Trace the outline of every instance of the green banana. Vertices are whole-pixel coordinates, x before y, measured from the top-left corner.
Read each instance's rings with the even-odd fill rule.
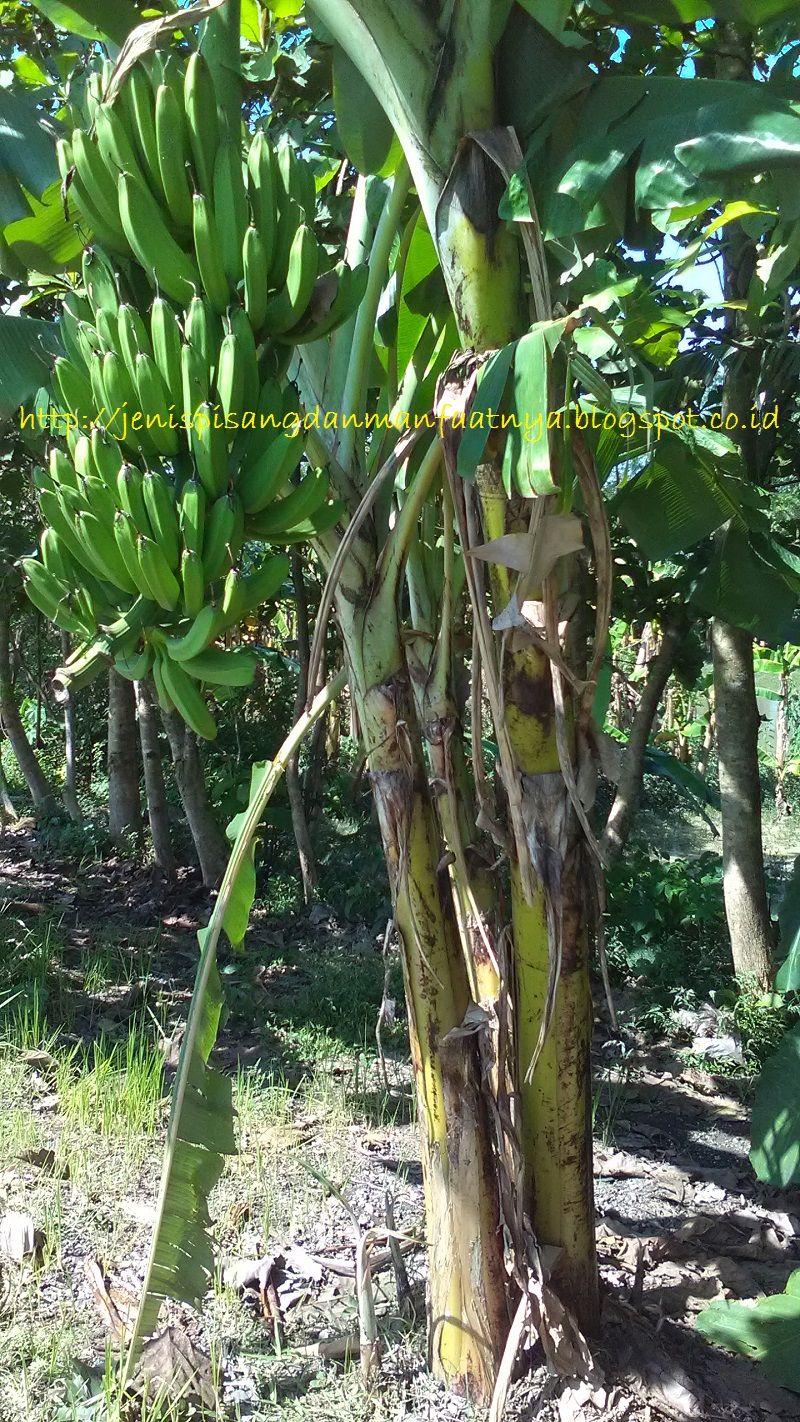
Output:
[[[244,533],[244,512],[240,498],[234,491],[217,499],[212,505],[207,515],[205,528],[203,558],[206,580],[211,584],[236,561],[242,545]]]
[[[107,428],[110,433],[136,451],[146,448],[154,449],[153,443],[144,427],[139,397],[128,369],[123,360],[113,352],[108,352],[102,360],[102,385],[105,392],[107,412]]]
[[[176,424],[177,412],[170,404],[169,390],[154,360],[148,355],[141,353],[137,356],[135,371],[136,385],[141,409],[145,416],[145,428],[158,453],[168,458],[177,453],[180,445]]]
[[[54,530],[65,547],[82,568],[86,568],[86,558],[74,527],[72,514],[66,510],[59,497],[53,492],[41,491],[38,500],[43,521]]]
[[[222,614],[227,626],[232,624],[239,618],[241,603],[241,592],[243,581],[243,575],[239,567],[234,567],[228,572],[223,589],[222,606]]]
[[[152,347],[145,324],[136,308],[131,303],[123,303],[119,308],[117,324],[118,328],[118,349],[131,373],[135,368],[136,358],[139,353],[153,354]]]
[[[65,615],[74,620],[76,626],[64,630],[82,631],[77,617],[70,613],[69,604],[69,588],[44,566],[42,562],[34,558],[22,559],[21,566],[25,579],[25,590],[29,599],[38,610],[50,621],[57,622],[60,615]]]
[[[162,662],[160,657],[156,655],[153,662],[152,669],[152,676],[159,704],[164,711],[169,713],[176,709],[174,703],[165,686],[162,674]]]
[[[128,592],[136,590],[130,580],[110,531],[104,530],[101,521],[84,509],[75,515],[74,524],[77,537],[84,552],[88,567],[102,580]],[[109,535],[108,540],[101,537],[106,531]],[[113,545],[113,552],[110,557],[106,556]]]
[[[113,316],[104,308],[99,308],[94,319],[101,352],[105,354],[109,351],[115,351],[120,354],[118,346],[118,328]]]
[[[133,520],[126,512],[118,512],[114,524],[114,535],[118,550],[129,576],[141,594],[150,597],[150,590],[144,578],[137,550],[137,530]]]
[[[224,271],[230,285],[235,288],[243,278],[243,243],[248,224],[248,205],[242,170],[241,156],[237,145],[229,141],[222,141],[217,151],[214,168],[213,201],[213,211],[219,237]]]
[[[96,411],[91,384],[78,368],[64,357],[60,357],[55,360],[54,371],[55,383],[64,409],[77,417],[82,423],[90,423]]]
[[[152,646],[147,642],[143,649],[136,654],[129,656],[118,656],[114,658],[114,666],[119,674],[130,681],[136,682],[144,680],[152,668],[154,655]]]
[[[166,611],[173,611],[179,602],[181,591],[180,586],[161,549],[155,541],[145,536],[140,535],[137,541],[137,551],[145,584],[149,587],[156,602]]]
[[[80,489],[80,478],[85,478],[87,474],[91,474],[93,470],[90,438],[85,434],[81,434],[76,441],[73,457],[73,462],[77,475],[80,476],[78,485]]]
[[[247,162],[248,170],[248,191],[256,228],[263,248],[266,265],[269,270],[274,250],[278,217],[277,187],[279,180],[275,152],[263,132],[257,132],[250,145]]]
[[[93,464],[98,476],[116,494],[116,483],[121,465],[120,456],[118,445],[106,439],[102,430],[96,427],[92,432],[91,439]]]
[[[258,569],[244,577],[239,588],[237,612],[241,617],[258,608],[275,597],[288,577],[290,565],[288,557],[284,554],[275,554],[266,559]]]
[[[181,490],[179,512],[180,529],[184,547],[202,557],[206,500],[204,488],[196,478],[188,479]]]
[[[160,661],[160,668],[165,690],[184,720],[197,735],[206,740],[212,740],[216,738],[217,728],[213,716],[196,684],[177,662],[164,656]]]
[[[281,533],[277,541],[285,545],[309,542],[316,537],[326,532],[342,520],[346,512],[345,505],[340,501],[333,501],[321,505],[318,510],[304,520],[294,523],[291,528]],[[268,537],[275,537],[271,533]]]
[[[288,330],[300,320],[309,306],[318,272],[320,248],[312,228],[302,224],[297,230],[290,249],[285,287],[268,301],[263,328],[270,334],[279,334]]]
[[[298,203],[304,214],[304,221],[313,225],[316,214],[316,193],[313,173],[309,165],[298,158],[294,149],[288,142],[283,142],[276,151],[277,165],[280,182],[285,197]],[[279,207],[283,206],[282,196],[279,192],[278,199]]]
[[[290,253],[296,233],[305,222],[305,215],[302,206],[293,199],[289,199],[281,210],[278,220],[270,265],[270,273],[269,284],[272,289],[281,290],[286,280]]]
[[[73,316],[76,321],[91,321],[92,311],[88,298],[73,287],[67,290],[62,300],[63,307]]]
[[[123,90],[123,95],[127,103],[136,144],[150,187],[157,198],[161,192],[159,164],[159,143],[157,135],[154,108],[154,91],[143,64],[135,64],[128,73]]]
[[[123,464],[120,469],[117,482],[117,486],[120,508],[132,519],[138,533],[151,538],[154,533],[149,520],[144,499],[143,476],[140,470],[130,464]]]
[[[193,658],[182,660],[180,664],[184,671],[194,679],[216,685],[243,687],[252,684],[258,664],[258,659],[255,654],[243,648],[229,649],[218,647],[210,647],[205,651]]]
[[[201,407],[192,423],[189,434],[190,448],[194,459],[197,477],[210,498],[218,497],[225,489],[228,481],[227,454],[227,433],[221,421],[219,408],[206,403]]]
[[[257,226],[251,225],[246,230],[243,246],[243,266],[245,310],[253,331],[260,332],[263,326],[268,297],[269,264],[266,248]]]
[[[215,159],[220,137],[216,95],[211,73],[205,60],[198,51],[191,54],[186,67],[184,83],[184,107],[194,170],[199,188],[204,192],[210,194],[213,188],[213,175]]]
[[[252,327],[244,307],[238,305],[231,308],[229,315],[230,330],[237,343],[242,374],[243,387],[242,391],[241,412],[254,412],[259,399],[261,384],[259,373],[257,349]]]
[[[194,296],[187,311],[185,321],[185,340],[198,351],[205,365],[210,381],[212,368],[215,366],[219,341],[217,333],[219,322],[216,316],[212,314],[207,302],[200,296]]]
[[[221,343],[217,376],[217,392],[226,423],[231,420],[240,421],[244,400],[245,375],[244,366],[244,353],[240,342],[230,330]]]
[[[324,469],[309,469],[287,496],[274,502],[251,523],[252,532],[257,536],[270,540],[280,541],[282,536],[290,532],[294,526],[312,517],[327,500],[329,485],[327,473]]]
[[[199,655],[216,639],[225,624],[221,607],[213,603],[206,603],[196,614],[188,630],[180,638],[168,638],[164,646],[170,658],[180,662],[194,658]]]
[[[175,406],[176,411],[182,408],[181,341],[181,333],[178,319],[171,305],[162,297],[156,296],[152,304],[150,321],[153,357],[165,384],[171,404]]]
[[[66,355],[69,360],[80,369],[86,363],[80,341],[80,321],[63,303],[59,318],[59,330]]]
[[[49,470],[51,479],[56,485],[77,490],[78,486],[77,475],[73,463],[63,450],[54,445],[49,452]]]
[[[146,180],[130,139],[123,119],[120,113],[107,103],[102,103],[95,114],[95,136],[100,157],[105,165],[111,178],[116,183],[119,174],[126,173],[136,180],[141,187],[146,188]]]
[[[187,343],[181,347],[182,405],[187,434],[191,429],[191,422],[201,407],[207,404],[210,392],[209,388],[208,367],[200,351],[193,344]]]
[[[246,470],[257,462],[282,429],[284,415],[283,394],[277,380],[269,379],[262,384],[254,410],[246,412],[241,434],[235,442],[233,452],[233,464]]]
[[[181,249],[167,228],[158,205],[143,183],[128,173],[120,173],[118,186],[120,212],[123,228],[134,254],[154,287],[162,289],[166,294],[183,305],[187,305],[199,287],[199,277],[191,257]]]
[[[107,392],[103,376],[103,365],[104,357],[99,351],[92,354],[88,368],[89,378],[93,397],[95,404],[95,419],[104,420],[106,428],[110,428],[113,423]],[[68,431],[67,439],[70,450],[74,456],[74,447],[77,441],[71,438]]]
[[[100,350],[100,340],[95,326],[92,322],[80,321],[78,327],[78,341],[83,365],[89,372],[93,355]]]
[[[237,478],[237,488],[247,515],[259,514],[271,504],[287,483],[300,461],[303,451],[304,441],[302,431],[298,430],[294,436],[280,430],[268,445],[260,458]]]
[[[100,308],[110,312],[116,311],[120,298],[117,288],[116,275],[114,269],[103,252],[99,248],[90,246],[84,252],[82,260],[82,273],[84,284],[95,319]]]
[[[177,570],[180,560],[180,538],[176,503],[172,489],[166,478],[159,471],[149,470],[144,475],[142,486],[144,503],[148,516],[150,526],[171,570]]]
[[[362,263],[352,269],[343,260],[331,271],[324,273],[316,284],[309,311],[304,319],[298,324],[276,338],[295,345],[320,339],[348,319],[357,310],[365,293],[369,274],[368,264]],[[317,293],[322,283],[327,283],[334,274],[338,279],[335,294],[323,314],[317,315],[314,310],[317,300]]]
[[[112,529],[117,510],[116,500],[112,492],[105,483],[95,475],[90,475],[84,479],[84,485],[83,490],[87,511],[93,513],[108,530]]]
[[[195,617],[199,614],[204,604],[205,582],[205,574],[203,561],[197,553],[188,548],[183,550],[180,562],[180,574],[184,608],[188,616]]]
[[[203,193],[195,193],[193,199],[193,234],[196,259],[202,285],[212,309],[216,314],[221,315],[226,311],[231,294],[225,273],[220,235],[212,208]]]
[[[68,549],[63,540],[53,528],[48,525],[43,530],[40,541],[41,562],[49,574],[69,588],[74,585],[76,570]]]
[[[116,240],[126,246],[124,233],[120,222],[117,197],[116,177],[111,174],[100,156],[98,149],[81,129],[76,128],[72,134],[71,156],[79,182],[104,225],[114,233]]]
[[[174,223],[181,229],[190,230],[192,221],[192,197],[186,169],[188,151],[185,116],[183,108],[173,88],[167,84],[162,84],[157,91],[155,117],[160,179],[169,212]]]

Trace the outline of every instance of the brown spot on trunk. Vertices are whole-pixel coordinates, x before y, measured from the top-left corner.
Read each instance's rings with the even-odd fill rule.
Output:
[[[554,715],[550,677],[546,670],[542,673],[535,673],[523,664],[517,663],[509,674],[506,691],[506,702],[515,706],[526,716],[535,719],[541,726],[544,737],[549,735]]]

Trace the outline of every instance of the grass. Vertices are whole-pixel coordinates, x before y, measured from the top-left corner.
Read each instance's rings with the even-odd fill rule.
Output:
[[[0,1306],[0,1422],[178,1422],[178,1413],[156,1404],[131,1412],[115,1393],[114,1371],[106,1357],[107,1326],[87,1283],[84,1260],[96,1260],[112,1287],[135,1295],[140,1283],[160,1173],[169,1079],[163,1046],[184,1014],[193,978],[193,936],[179,943],[99,914],[72,927],[54,914],[42,913],[31,923],[8,902],[0,916],[6,934],[0,957],[6,988],[0,1002],[0,1121],[6,1168],[2,1208],[30,1212],[43,1243],[35,1259],[4,1269]],[[378,932],[270,918],[261,912],[246,952],[221,963],[230,1015],[220,1037],[219,1065],[233,1074],[239,1154],[228,1161],[211,1203],[219,1259],[252,1258],[299,1240],[334,1254],[351,1251],[351,1230],[343,1207],[329,1198],[314,1172],[320,1171],[372,1221],[382,1219],[385,1186],[370,1194],[370,1141],[398,1160],[389,1184],[400,1192],[399,1221],[413,1225],[419,1216],[419,1189],[405,1180],[415,1150],[402,1025],[384,1035],[393,1092],[386,1096],[375,1060],[374,1026],[383,991],[384,969]],[[199,1314],[200,1341],[224,1366],[226,1402],[217,1417],[235,1422],[247,1396],[252,1422],[317,1415],[335,1422],[374,1415],[374,1400],[364,1395],[358,1373],[299,1355],[297,1346],[313,1341],[322,1327],[334,1333],[353,1328],[355,1303],[349,1294],[315,1298],[289,1313],[283,1355],[277,1357],[273,1332],[252,1307],[218,1280]],[[182,1326],[190,1316],[180,1307],[167,1316]],[[400,972],[392,989],[401,997]]]

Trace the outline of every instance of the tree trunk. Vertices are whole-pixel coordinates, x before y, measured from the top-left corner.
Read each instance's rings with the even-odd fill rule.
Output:
[[[477,1398],[490,1397],[509,1324],[497,1181],[492,1157],[491,1136],[476,1037],[458,1032],[471,998],[446,876],[441,875],[442,846],[432,808],[416,710],[392,598],[383,598],[379,608],[368,608],[362,620],[354,615],[350,589],[340,587],[336,603],[351,669],[351,689],[363,738],[392,892],[394,919],[402,947],[411,1050],[421,1131],[429,1262],[429,1363],[437,1375]],[[361,548],[359,573],[365,571]]]
[[[65,778],[63,796],[64,803],[71,820],[78,822],[82,818],[77,793],[76,750],[76,730],[75,703],[71,692],[67,689],[63,702],[65,758]],[[61,638],[62,660],[66,662],[70,653],[70,644],[69,635],[62,631]]]
[[[155,864],[168,877],[172,877],[176,869],[170,833],[158,724],[152,692],[148,681],[135,682],[136,707],[138,719],[148,816]]]
[[[0,757],[0,828],[4,827],[9,823],[13,823],[19,818],[9,791],[4,769]],[[3,748],[0,742],[0,753]]]
[[[769,912],[763,854],[758,739],[759,720],[755,689],[752,636],[715,618],[711,628],[722,821],[725,906],[736,976],[749,977],[766,984],[770,979],[773,935]],[[723,249],[724,292],[728,305],[725,324],[727,333],[739,344],[740,354],[726,362],[721,413],[737,417],[736,437],[748,476],[760,486],[770,452],[770,437],[752,428],[750,414],[759,390],[760,354],[752,341],[745,309],[758,257],[756,245],[738,222],[726,228]],[[716,67],[720,79],[749,81],[752,75],[752,43],[733,23],[720,26],[721,45]]]
[[[768,909],[761,827],[761,800],[757,750],[759,722],[755,692],[752,636],[715,618],[711,628],[723,841],[724,897],[735,971],[739,979],[754,979],[764,986],[770,979],[773,932]]]
[[[203,764],[196,737],[185,724],[178,712],[161,712],[170,744],[176,782],[200,865],[203,882],[207,887],[217,887],[223,875],[229,855],[227,840],[215,817],[208,798]]]
[[[141,811],[134,690],[132,683],[109,668],[109,683],[107,763],[108,777],[108,818],[110,838],[115,845],[120,845],[130,835],[139,835],[141,831]]]
[[[56,794],[42,770],[35,753],[27,737],[18,709],[13,685],[10,656],[11,629],[10,620],[10,603],[7,591],[4,587],[0,592],[0,720],[32,799],[34,811],[37,816],[48,816],[58,813],[58,802]]]
[[[314,854],[311,842],[299,769],[299,747],[287,764],[285,774],[293,830],[301,874],[304,903],[310,905],[316,896],[317,878]],[[308,608],[301,556],[296,551],[291,554],[292,581],[295,589],[299,673],[293,720],[297,720],[303,711],[308,693],[309,637]]]
[[[664,629],[660,648],[648,666],[648,673],[624,752],[615,797],[602,835],[602,845],[607,865],[619,859],[626,845],[638,806],[644,775],[644,756],[660,702],[672,670],[682,634],[677,626],[669,626]]]

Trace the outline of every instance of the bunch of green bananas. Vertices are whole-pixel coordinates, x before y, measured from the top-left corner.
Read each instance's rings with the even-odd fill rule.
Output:
[[[271,553],[254,572],[241,573],[237,562],[244,538],[244,510],[233,488],[212,501],[192,474],[179,481],[155,465],[144,470],[121,459],[119,448],[98,428],[75,439],[72,458],[58,448],[51,449],[49,468],[36,471],[38,499],[45,526],[38,557],[22,560],[28,597],[51,622],[82,639],[74,660],[61,670],[74,685],[78,673],[111,660],[123,675],[138,680],[152,671],[163,705],[177,708],[192,728],[209,739],[215,734],[215,724],[197,683],[213,686],[248,685],[257,667],[254,654],[213,644],[252,611],[277,596],[288,574],[288,559],[284,553]]]
[[[59,167],[80,215],[104,249],[116,259],[135,262],[152,287],[185,307],[201,292],[217,316],[224,315],[231,303],[243,303],[256,339],[264,337],[289,345],[322,337],[351,315],[363,294],[367,268],[352,270],[344,263],[324,271],[325,256],[314,233],[316,195],[313,173],[288,144],[276,149],[262,131],[254,134],[244,156],[240,136],[222,132],[211,73],[201,54],[195,52],[185,65],[175,56],[135,64],[112,103],[103,101],[103,77],[98,74],[88,88],[92,130],[77,129],[58,145]]]
[[[79,129],[58,150],[64,178],[96,241],[84,254],[81,283],[64,298],[60,324],[65,354],[54,363],[54,388],[65,422],[65,447],[55,448],[35,479],[44,526],[39,557],[24,560],[28,595],[45,616],[81,640],[76,652],[59,674],[63,684],[80,685],[109,661],[134,680],[151,672],[163,707],[177,708],[196,733],[211,738],[217,730],[202,687],[250,684],[257,663],[250,651],[226,648],[220,639],[251,611],[277,595],[288,573],[286,554],[273,550],[255,573],[241,570],[247,540],[258,539],[275,548],[322,533],[342,516],[323,470],[300,467],[303,439],[293,392],[284,382],[293,343],[321,337],[351,314],[364,291],[367,270],[340,266],[320,274],[321,252],[312,228],[316,192],[310,171],[288,146],[277,151],[258,133],[243,156],[240,137],[221,132],[212,78],[200,54],[193,54],[185,66],[174,57],[135,66],[112,105],[104,102],[102,75],[89,82],[92,132]]]

